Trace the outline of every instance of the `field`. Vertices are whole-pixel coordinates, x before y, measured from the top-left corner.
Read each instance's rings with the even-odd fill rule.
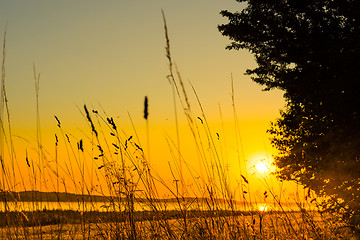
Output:
[[[131,217],[125,213],[102,213],[96,212],[84,213],[68,211],[41,211],[43,212],[19,213],[9,213],[2,216],[1,239],[16,239],[350,239],[351,235],[350,231],[333,222],[330,216],[326,217],[316,212],[232,212],[216,211],[212,212],[196,211],[183,212],[179,211],[157,212],[135,212]],[[17,220],[12,225],[4,226],[4,218]]]

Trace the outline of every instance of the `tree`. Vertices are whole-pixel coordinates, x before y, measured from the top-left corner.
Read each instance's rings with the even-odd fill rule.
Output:
[[[236,0],[247,4],[244,9],[234,13],[224,10],[219,14],[228,18],[229,23],[217,26],[220,32],[232,40],[227,49],[246,49],[253,53],[258,66],[254,69],[249,69],[245,72],[252,76],[253,81],[265,86],[264,90],[279,89],[283,90],[286,104],[279,117],[272,125],[269,131],[272,135],[272,142],[279,152],[275,159],[279,177],[286,180],[294,180],[316,191],[317,195],[326,196],[326,209],[341,212],[346,221],[354,221],[360,213],[360,96],[358,88],[360,80],[360,14],[360,0]]]

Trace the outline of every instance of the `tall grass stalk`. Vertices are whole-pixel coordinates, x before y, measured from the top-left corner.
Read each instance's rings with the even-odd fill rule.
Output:
[[[40,73],[37,73],[36,70],[35,63],[33,66],[33,70],[35,86],[35,90],[36,108],[36,131],[37,151],[37,157],[38,161],[37,165],[39,169],[39,184],[38,188],[41,192],[43,188],[42,189],[43,181],[45,182],[46,181],[42,178],[43,174],[42,173],[44,168],[43,163],[42,143],[41,130],[40,116],[39,101],[40,80]],[[39,208],[40,210],[42,207],[42,201],[40,201]],[[35,187],[38,187],[36,186],[36,181],[35,183]],[[35,181],[37,180],[35,177]]]
[[[6,101],[5,77],[5,70],[6,50],[6,31],[5,29],[4,35],[2,53],[2,66],[1,87],[1,91],[0,95],[1,99],[0,112],[0,121],[1,126],[0,127],[0,156],[2,175],[1,190],[3,191],[4,195],[4,199],[5,211],[7,211],[7,200],[5,195],[6,187],[5,181],[7,180],[6,174],[6,169],[4,161],[4,143],[5,139],[4,118],[4,105]]]
[[[172,88],[173,103],[174,107],[175,125],[176,131],[177,147],[180,153],[181,148],[180,147],[180,137],[179,130],[178,117],[176,99],[176,92],[179,96],[179,91],[177,86],[173,72],[173,63],[171,55],[170,46],[170,42],[168,34],[168,30],[164,11],[162,9],[162,14],[163,18],[164,28],[166,43],[166,56],[168,60],[169,64],[169,74],[167,77],[169,81]],[[178,160],[180,168],[180,177],[183,181],[182,163],[181,157],[179,153],[178,158]],[[185,186],[181,185],[181,190],[182,196],[184,193],[184,187]],[[181,181],[182,184],[184,182],[182,181]]]

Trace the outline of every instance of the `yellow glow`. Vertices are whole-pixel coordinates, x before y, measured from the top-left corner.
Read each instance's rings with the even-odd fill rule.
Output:
[[[184,178],[184,182],[193,184],[195,190],[187,188],[188,192],[197,192],[194,177],[202,184],[208,177],[208,171],[213,171],[211,162],[215,151],[224,162],[229,184],[236,189],[242,174],[246,177],[254,190],[264,186],[256,181],[268,176],[270,171],[256,170],[257,163],[273,152],[266,132],[270,121],[278,117],[278,109],[284,105],[283,91],[262,92],[260,86],[251,82],[250,76],[243,76],[246,69],[256,68],[256,63],[249,52],[231,53],[223,49],[230,41],[213,28],[222,21],[213,15],[224,8],[222,1],[214,1],[201,11],[201,32],[192,21],[193,17],[183,18],[184,13],[198,17],[199,11],[188,11],[189,4],[184,1],[170,4],[165,13],[169,22],[169,35],[174,59],[179,65],[182,78],[191,80],[197,93],[193,94],[192,85],[184,83],[191,109],[182,115],[182,108],[178,99],[173,100],[172,89],[168,81],[168,62],[164,53],[166,45],[160,10],[164,3],[145,1],[142,9],[133,1],[117,1],[108,5],[95,2],[87,6],[86,11],[79,11],[84,5],[79,2],[58,1],[55,14],[41,14],[45,12],[52,12],[53,6],[49,4],[33,7],[31,13],[40,18],[29,18],[18,4],[8,1],[7,6],[0,9],[0,26],[5,26],[8,15],[16,20],[7,39],[9,49],[6,77],[15,81],[6,81],[7,94],[11,100],[11,127],[13,136],[19,136],[14,144],[19,168],[9,184],[20,191],[20,180],[27,189],[40,189],[48,191],[63,191],[76,192],[84,188],[78,182],[84,179],[89,189],[103,193],[108,185],[103,160],[94,158],[99,152],[92,138],[93,134],[84,114],[83,104],[87,105],[94,120],[98,117],[91,110],[104,111],[108,117],[113,117],[123,141],[134,135],[133,141],[141,145],[153,173],[158,175],[168,185],[158,192],[160,197],[168,193],[167,187],[176,187],[172,180]],[[31,62],[36,62],[36,72],[41,74],[38,113],[33,82],[26,80],[34,74]],[[104,129],[104,145],[110,144],[108,155],[118,165],[120,156],[113,153],[112,141],[119,142]],[[47,155],[45,159],[39,158],[37,139],[37,118],[38,114],[42,140],[41,147]],[[198,99],[205,109],[210,128],[204,128],[197,116],[202,118],[202,109],[196,107]],[[143,100],[146,95],[149,99],[149,121],[143,119]],[[192,114],[200,129],[189,129],[187,113]],[[215,150],[207,147],[209,132],[213,134]],[[129,152],[128,167],[132,166],[132,156],[137,160],[137,153]],[[85,152],[78,151],[77,143],[83,139]],[[202,7],[200,2],[193,0],[191,10]],[[61,130],[57,126],[54,114],[61,120]],[[134,15],[138,16],[137,21],[128,22]],[[234,94],[230,96],[231,87],[232,77]],[[122,31],[114,31],[115,26],[121,26]],[[234,108],[239,110],[238,116],[234,116]],[[184,25],[184,20],[189,28],[175,27]],[[197,42],[207,42],[198,48]],[[54,133],[59,138],[56,147]],[[271,159],[265,163],[271,169]],[[142,44],[142,39],[147,39],[147,44]],[[39,36],[47,41],[38,41]],[[12,161],[7,161],[10,170]],[[199,187],[200,193],[206,187]],[[193,131],[199,132],[194,138]],[[27,156],[29,160],[29,166],[25,160]],[[178,59],[175,52],[181,53]],[[259,155],[263,150],[268,153]],[[250,176],[253,171],[255,180]],[[42,172],[35,175],[35,170]]]
[[[248,169],[253,173],[251,174],[259,175],[257,174],[264,175],[268,175],[273,172],[274,172],[275,168],[275,167],[273,164],[273,158],[267,154],[262,152],[259,152],[251,156],[250,157],[248,163]]]
[[[255,166],[256,170],[260,173],[265,174],[263,173],[269,172],[269,166],[265,163],[262,161],[260,162],[258,162]]]
[[[267,211],[267,205],[266,204],[262,204],[258,206],[258,210],[261,211]]]

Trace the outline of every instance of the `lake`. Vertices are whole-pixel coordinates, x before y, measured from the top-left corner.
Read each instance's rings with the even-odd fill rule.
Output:
[[[125,209],[125,202],[115,202],[117,203],[106,202],[45,202],[47,201],[39,202],[17,201],[19,202],[7,202],[7,211],[23,211],[62,210],[83,211],[87,212],[92,211],[99,211],[103,212],[112,211],[121,211]],[[300,209],[296,203],[282,203],[280,208],[279,204],[273,203],[266,203],[255,203],[251,204],[237,203],[233,206],[234,210],[243,211],[299,211]],[[203,203],[184,203],[180,205],[176,202],[166,202],[158,201],[153,204],[157,210],[179,210],[181,208],[188,210],[214,210],[214,206],[210,206]],[[149,202],[134,202],[134,211],[151,211],[152,208]],[[231,210],[231,208],[228,204],[222,203],[217,203],[216,205],[217,209],[224,210]],[[316,210],[316,206],[313,204],[302,204],[302,207],[307,210]],[[5,212],[5,202],[0,202],[0,211]]]

